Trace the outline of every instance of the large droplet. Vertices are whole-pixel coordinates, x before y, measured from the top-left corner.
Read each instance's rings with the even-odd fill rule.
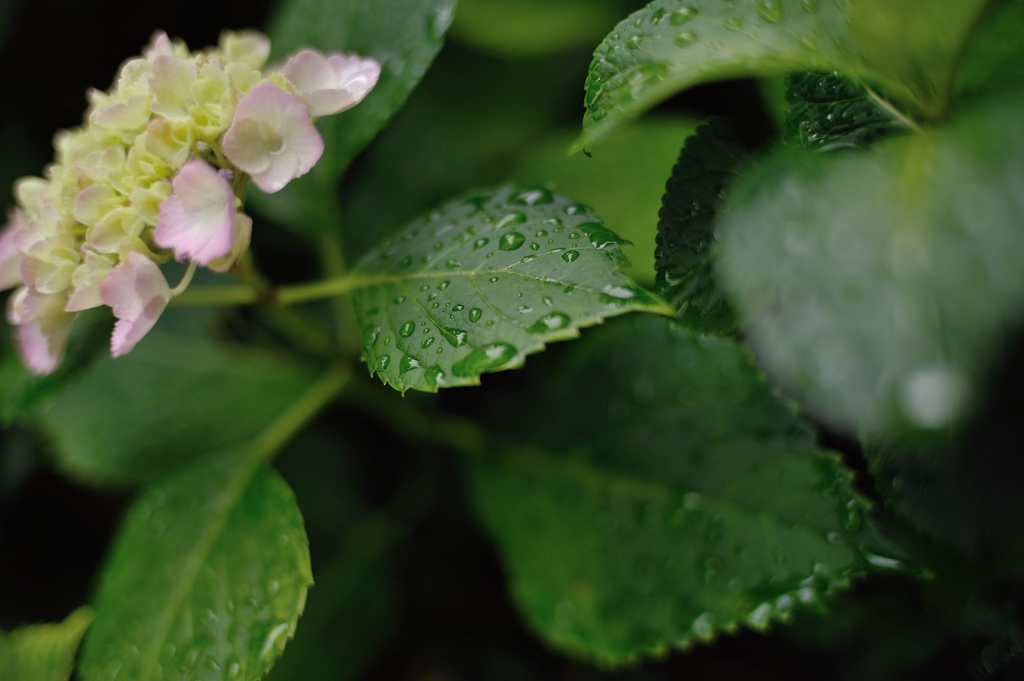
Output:
[[[421,344],[421,349],[426,349],[430,347],[435,341],[435,338],[436,337],[432,336],[428,338]]]
[[[592,245],[597,248],[602,249],[608,246],[629,243],[619,237],[613,232],[600,223],[592,222],[578,225],[578,229],[584,232],[588,237]]]
[[[531,206],[548,204],[554,201],[551,191],[545,188],[528,188],[517,192],[510,201],[511,204]]]
[[[769,21],[776,22],[780,22],[783,17],[783,6],[781,0],[758,0],[757,5],[757,10],[761,17]]]
[[[499,249],[503,251],[513,251],[522,247],[525,242],[525,236],[518,232],[509,232],[509,233],[502,235],[499,240]]]
[[[399,366],[399,371],[400,375],[404,375],[410,371],[421,367],[420,361],[416,358],[408,355],[404,355],[401,360]]]
[[[528,330],[532,333],[545,333],[565,328],[569,326],[571,321],[569,316],[560,312],[552,312],[538,319]]]
[[[511,224],[518,223],[525,223],[527,220],[527,216],[523,213],[519,211],[515,211],[506,215],[495,224],[495,229],[499,230]]]
[[[482,315],[482,309],[474,307],[469,310],[468,315],[468,320],[474,323],[478,322]]]
[[[439,327],[439,330],[443,337],[454,347],[458,348],[465,344],[467,336],[467,332],[457,328],[453,328]]]
[[[415,321],[406,321],[399,329],[399,335],[404,338],[408,338],[414,333],[415,329]]]
[[[386,371],[390,364],[390,357],[388,354],[384,354],[377,358],[375,363],[375,367],[378,372],[382,372]]]
[[[692,7],[684,7],[674,11],[670,16],[670,24],[678,26],[691,20],[699,14],[699,9]]]
[[[573,262],[579,258],[579,252],[574,250],[570,250],[563,253],[562,258],[564,261],[569,263]]]
[[[675,36],[674,41],[675,44],[680,47],[688,47],[696,42],[697,38],[696,34],[691,31],[685,31]]]
[[[381,331],[381,327],[372,325],[364,328],[362,336],[363,340],[363,346],[365,350],[369,350],[374,346],[378,339]]]
[[[435,389],[444,385],[445,383],[445,372],[438,366],[436,365],[428,368],[424,371],[424,378],[430,388]]]
[[[639,50],[641,46],[643,41],[643,37],[639,35],[635,35],[626,40],[626,47],[631,50]]]
[[[456,376],[465,377],[473,377],[485,372],[498,368],[508,363],[517,353],[517,349],[509,343],[500,342],[475,348],[464,358],[452,366],[452,371]]]

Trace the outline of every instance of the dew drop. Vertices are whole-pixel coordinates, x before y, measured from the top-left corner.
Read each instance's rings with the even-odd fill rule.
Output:
[[[691,31],[685,31],[680,33],[674,37],[674,43],[680,47],[688,47],[696,42],[697,38],[696,34]]]
[[[437,299],[437,294],[435,293],[431,293],[431,294],[427,296],[427,301],[429,302],[433,301]]]
[[[447,268],[451,269],[455,269],[461,267],[462,263],[454,259],[451,258],[447,259],[445,264]]]
[[[674,11],[670,16],[670,24],[678,26],[691,20],[699,14],[699,9],[692,7],[684,7]]]
[[[568,234],[568,238],[571,239],[579,239],[581,235],[577,232],[572,232]]]
[[[497,276],[493,276],[487,280],[491,283],[497,283],[499,279]]]
[[[421,346],[422,349],[426,349],[430,347],[435,341],[435,337],[431,336],[422,343]]]
[[[408,355],[404,355],[401,360],[399,366],[399,371],[400,375],[404,375],[413,370],[421,367],[420,361],[416,358]]]
[[[440,367],[435,365],[425,370],[424,374],[424,378],[429,386],[433,389],[435,389],[445,384],[445,373]]]
[[[500,342],[475,348],[464,358],[452,366],[452,371],[456,376],[465,377],[473,377],[485,372],[498,368],[508,363],[517,353],[516,348],[508,343]]]
[[[456,312],[459,312],[465,309],[465,306],[461,304],[457,304],[453,306],[452,310]]]
[[[551,297],[547,296],[543,296],[542,301],[545,305],[549,307],[553,305],[553,301]]]
[[[478,250],[486,246],[489,242],[489,238],[479,238],[474,242],[473,246],[474,250]]]
[[[376,360],[375,367],[378,372],[385,372],[390,364],[390,356],[387,354],[383,354]]]
[[[399,335],[404,338],[408,338],[414,333],[415,329],[415,321],[406,321],[399,329]]]
[[[573,262],[579,258],[579,252],[574,250],[570,250],[563,253],[562,258],[564,261],[569,263]]]
[[[400,267],[403,269],[407,269],[411,266],[412,262],[411,256],[406,256],[400,263]]]
[[[538,251],[541,247],[539,243],[535,242],[531,242],[530,247],[530,249],[534,251]]]
[[[538,230],[535,234],[536,237],[543,237],[548,235],[548,233],[546,230],[540,229],[542,230]]]
[[[545,333],[565,328],[569,326],[571,320],[569,316],[560,312],[552,312],[538,319],[528,330],[532,333]]]
[[[439,327],[439,331],[452,347],[458,348],[466,343],[467,335],[466,331],[456,328]]]
[[[381,331],[381,327],[372,325],[364,328],[363,333],[363,346],[365,350],[369,350],[374,346],[378,339]]]
[[[531,206],[549,204],[553,202],[553,197],[551,191],[545,188],[531,188],[524,189],[516,193],[510,201],[511,204]]]
[[[499,240],[499,249],[503,251],[513,251],[519,249],[525,242],[525,236],[518,232],[511,232],[501,236]]]
[[[636,35],[629,38],[626,42],[626,47],[631,50],[639,50],[641,46],[643,41],[643,37],[639,35]]]
[[[403,304],[406,300],[406,297],[402,296],[399,296],[395,298],[393,302],[397,305]]]
[[[419,289],[421,292],[425,292],[429,290],[430,288],[431,287],[427,284],[423,284],[425,285],[421,285]]]
[[[658,8],[652,15],[651,18],[651,22],[653,25],[657,25],[661,23],[666,15],[666,10],[662,8]]]
[[[518,223],[525,223],[527,220],[527,216],[523,213],[519,211],[515,211],[506,215],[497,222],[494,229],[499,230],[511,224]]]
[[[522,258],[520,262],[523,263],[527,263],[532,261],[536,259],[537,256],[531,255],[527,255]]]
[[[482,309],[474,307],[469,310],[468,314],[468,318],[470,322],[476,323],[481,318],[482,314]]]

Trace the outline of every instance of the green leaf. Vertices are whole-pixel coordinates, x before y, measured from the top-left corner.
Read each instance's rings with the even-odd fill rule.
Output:
[[[915,0],[897,3],[882,0],[657,0],[623,20],[596,50],[586,84],[584,132],[576,147],[584,148],[622,122],[636,116],[674,94],[698,84],[744,77],[767,77],[794,71],[839,71],[880,84],[886,93],[930,118],[942,117],[948,108],[957,56],[985,0]]]
[[[629,273],[634,280],[645,285],[653,285],[655,278],[654,260],[656,229],[664,179],[670,174],[676,151],[694,133],[695,123],[685,119],[662,118],[645,120],[618,130],[594,147],[592,158],[579,155],[567,156],[565,151],[572,142],[572,131],[553,136],[526,158],[514,176],[519,184],[549,186],[590,206],[609,228],[632,243],[634,247],[625,249],[632,265]]]
[[[520,58],[546,54],[583,46],[591,46],[602,38],[622,15],[635,8],[636,3],[631,0],[461,0],[452,30],[453,38],[482,50],[504,57]]]
[[[69,681],[74,667],[75,656],[81,639],[93,620],[92,611],[84,606],[74,611],[60,624],[41,624],[22,627],[8,634],[0,633],[0,679],[7,681]]]
[[[776,155],[735,189],[719,226],[723,241],[717,272],[737,305],[759,359],[786,390],[836,426],[877,434],[910,428],[937,433],[971,414],[990,371],[997,370],[1008,335],[1024,321],[1024,212],[1024,129],[1019,124],[1024,101],[1016,97],[973,108],[948,127],[876,144],[869,152],[824,155],[793,151]]]
[[[282,357],[263,351],[224,345],[200,337],[171,334],[155,330],[128,355],[117,359],[106,357],[93,364],[38,420],[53,444],[61,467],[84,479],[100,483],[128,484],[153,481],[207,453],[243,443],[260,431],[269,419],[295,400],[308,384],[312,372]]]
[[[400,390],[414,389],[436,392],[437,388],[479,384],[481,373],[522,367],[526,355],[543,350],[545,343],[578,337],[580,328],[599,323],[603,318],[632,311],[669,312],[664,303],[630,281],[619,269],[624,259],[619,247],[623,241],[603,225],[587,208],[547,190],[503,188],[458,199],[412,224],[364,258],[353,273],[365,282],[351,293],[363,334],[365,360],[384,382]]]
[[[375,0],[371,2],[356,0],[287,0],[282,2],[269,30],[273,47],[272,59],[280,60],[301,47],[313,47],[325,52],[337,51],[371,57],[381,63],[382,71],[378,83],[362,103],[346,112],[321,119],[318,124],[326,145],[324,155],[310,174],[293,182],[283,191],[273,195],[252,194],[257,209],[285,225],[313,233],[336,230],[338,226],[337,211],[331,209],[338,185],[351,162],[400,109],[432,63],[442,46],[453,16],[456,0]]]
[[[865,88],[835,72],[830,74],[800,72],[787,75],[787,101],[786,122],[787,132],[808,148],[829,149],[852,147],[866,147],[878,140],[893,134],[907,131],[906,127],[869,95]]]
[[[656,291],[675,307],[683,325],[698,332],[725,335],[735,331],[736,325],[734,313],[715,280],[712,268],[717,242],[715,219],[725,193],[738,177],[739,170],[750,160],[750,141],[744,139],[736,125],[724,119],[712,119],[686,142],[667,183],[659,216],[656,261],[658,272]]]
[[[301,506],[313,551],[312,566],[317,582],[303,615],[301,635],[292,642],[269,676],[270,681],[343,681],[357,678],[375,657],[397,625],[401,587],[397,580],[394,542],[399,533],[381,511],[371,508],[360,493],[357,461],[348,439],[327,428],[313,426],[282,451],[275,464],[294,490]]]
[[[959,96],[975,95],[987,92],[998,92],[1006,88],[1024,86],[1024,46],[1019,38],[1024,30],[1024,0],[1006,0],[991,4],[989,11],[980,24],[966,53],[958,73],[957,91]]]
[[[96,620],[85,641],[79,670],[84,681],[118,678],[146,681],[186,678],[219,678],[252,681],[264,676],[294,633],[312,581],[308,544],[300,512],[291,491],[276,473],[243,448],[200,463],[151,487],[133,504],[102,575],[96,598]]]
[[[862,518],[867,504],[852,491],[851,474],[836,457],[815,447],[813,435],[763,381],[742,346],[732,340],[693,336],[662,319],[636,316],[591,332],[566,356],[541,358],[526,377],[534,377],[529,402],[506,392],[487,400],[490,430],[520,445],[503,451],[491,445],[480,458],[470,460],[473,497],[481,521],[496,541],[510,576],[512,591],[528,623],[556,647],[611,665],[711,638],[742,625],[761,631],[798,608],[819,607],[824,596],[875,567],[898,567],[899,563],[876,554],[879,536]]]

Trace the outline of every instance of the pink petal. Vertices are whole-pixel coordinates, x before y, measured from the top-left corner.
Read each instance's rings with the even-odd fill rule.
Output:
[[[101,295],[104,302],[111,307],[117,320],[111,342],[112,356],[119,357],[130,351],[152,328],[170,300],[170,289],[160,270],[151,260],[136,252],[131,252],[127,261],[113,269],[101,286]]]
[[[185,164],[172,182],[174,193],[161,203],[154,236],[155,241],[160,247],[173,249],[179,261],[194,261],[204,266],[211,261],[226,256],[232,249],[236,209],[234,193],[229,182],[213,168],[203,161],[193,159]]]
[[[255,87],[238,105],[232,125],[224,135],[222,146],[229,160],[244,172],[249,173],[259,188],[269,194],[281,189],[290,181],[308,172],[321,157],[324,147],[323,141],[313,124],[306,107],[293,96],[266,81]]]
[[[0,291],[10,289],[22,283],[20,268],[22,254],[18,249],[15,243],[15,234],[23,221],[23,216],[19,209],[12,209],[9,213],[9,220],[0,233]]]
[[[15,332],[19,356],[25,367],[34,374],[42,376],[52,373],[62,360],[70,332],[70,324],[50,336],[43,333],[40,322],[36,320],[20,326],[16,327]]]
[[[317,117],[339,113],[358,104],[376,84],[380,75],[380,64],[374,60],[361,58],[357,55],[345,55],[336,53],[326,56],[314,50],[304,49],[289,58],[281,73],[300,93],[300,97],[307,105],[312,116]]]
[[[57,367],[63,358],[72,323],[76,315],[66,313],[63,309],[67,296],[61,295],[43,296],[37,293],[29,292],[28,297],[32,298],[21,312],[25,322],[17,327],[15,331],[19,355],[24,365],[33,373],[40,375],[48,375]],[[19,297],[24,303],[26,296],[19,291]],[[9,307],[9,317],[15,316]],[[11,308],[18,304],[14,303]]]

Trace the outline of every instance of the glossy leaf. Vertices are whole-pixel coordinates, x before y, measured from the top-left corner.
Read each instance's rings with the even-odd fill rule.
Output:
[[[585,147],[623,121],[636,116],[675,93],[702,83],[746,77],[766,77],[793,71],[838,71],[879,84],[888,97],[896,98],[927,118],[940,118],[948,109],[957,56],[984,4],[983,0],[915,0],[899,3],[875,0],[750,0],[722,2],[718,0],[657,0],[622,21],[597,49],[586,83],[584,133],[577,146]]]
[[[160,679],[211,678],[253,681],[265,675],[294,633],[312,581],[308,544],[300,513],[291,490],[271,469],[253,460],[243,448],[200,463],[149,488],[133,505],[103,573],[96,598],[96,620],[85,641],[79,670],[83,681],[117,678],[151,681]]]
[[[81,640],[94,618],[90,609],[83,607],[71,613],[63,622],[56,624],[38,624],[22,627],[8,634],[0,633],[0,679],[7,681],[68,681],[74,668],[75,656]]]
[[[838,74],[797,72],[786,77],[787,92],[786,131],[807,148],[828,149],[869,146],[874,142],[891,134],[908,131],[906,127],[869,95],[865,88]]]
[[[325,52],[356,53],[376,59],[383,66],[379,82],[362,103],[348,111],[322,119],[318,124],[326,145],[324,156],[311,172],[275,195],[253,194],[257,209],[284,225],[316,234],[336,230],[340,221],[338,211],[333,208],[338,185],[349,165],[404,104],[439,52],[453,17],[456,0],[376,0],[369,2],[354,0],[287,0],[282,2],[269,30],[273,47],[272,59],[280,60],[301,47],[313,47]]]
[[[717,334],[728,334],[735,330],[736,323],[732,309],[714,278],[712,267],[717,240],[715,221],[726,191],[735,182],[742,167],[750,160],[750,143],[742,137],[736,124],[723,119],[713,119],[706,125],[701,127],[682,149],[666,186],[659,215],[656,260],[658,271],[656,290],[676,308],[682,324],[694,331]]]
[[[573,131],[553,136],[526,157],[514,176],[518,183],[549,186],[588,205],[607,226],[633,244],[623,249],[632,264],[628,272],[637,283],[653,286],[655,278],[654,256],[657,222],[665,178],[670,174],[676,152],[694,132],[695,122],[684,119],[663,117],[643,120],[615,131],[595,147],[591,157],[580,155],[567,156],[566,151],[574,136]]]
[[[599,323],[603,318],[632,311],[667,312],[665,304],[633,283],[619,269],[624,259],[619,247],[623,242],[584,207],[545,189],[516,189],[507,187],[457,200],[415,222],[362,260],[353,273],[366,282],[352,294],[363,336],[365,361],[383,381],[404,392],[409,388],[434,392],[440,387],[479,384],[481,373],[521,367],[527,355],[542,350],[548,342],[578,337],[580,328]]]
[[[491,446],[485,456],[470,460],[475,505],[485,529],[494,537],[509,572],[513,594],[528,623],[556,647],[611,665],[716,637],[741,625],[761,630],[798,608],[819,607],[824,596],[874,567],[899,567],[899,563],[874,553],[879,537],[862,518],[867,504],[852,491],[851,474],[834,455],[816,448],[812,434],[767,386],[740,345],[732,340],[693,336],[660,318],[635,317],[589,333],[569,357],[543,357],[528,375],[535,378],[531,401],[497,393],[487,404],[490,430],[520,445],[504,452]]]
[[[778,154],[735,190],[720,227],[723,241],[718,273],[737,303],[754,349],[771,376],[812,410],[841,427],[878,434],[907,426],[937,432],[972,412],[988,372],[996,370],[1007,335],[1024,320],[1024,210],[1024,131],[1019,124],[1020,100],[1013,98],[976,108],[945,129],[876,144],[869,152],[832,155]]]
[[[198,336],[176,335],[155,330],[130,354],[116,360],[106,356],[91,367],[38,419],[54,447],[62,468],[93,482],[123,484],[153,481],[207,453],[248,441],[266,425],[267,420],[292,403],[310,382],[310,370],[272,353],[223,345]]]

